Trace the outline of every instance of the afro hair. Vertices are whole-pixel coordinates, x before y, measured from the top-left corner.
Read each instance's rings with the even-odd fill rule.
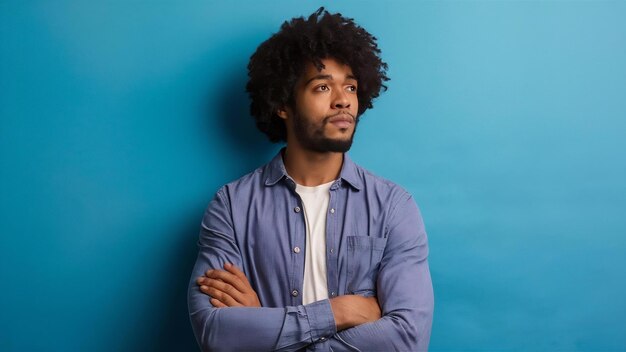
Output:
[[[285,122],[277,114],[277,110],[286,106],[294,106],[294,89],[307,64],[312,63],[320,71],[324,68],[321,59],[332,58],[350,67],[358,82],[357,95],[359,102],[358,117],[373,106],[373,100],[379,96],[381,90],[388,89],[384,82],[389,80],[386,74],[387,66],[379,56],[381,52],[376,43],[377,39],[349,18],[344,17],[339,13],[331,14],[322,7],[307,18],[299,17],[283,23],[280,30],[260,45],[250,59],[248,66],[249,79],[246,88],[251,100],[250,113],[255,118],[257,128],[268,136],[271,142],[287,141]]]

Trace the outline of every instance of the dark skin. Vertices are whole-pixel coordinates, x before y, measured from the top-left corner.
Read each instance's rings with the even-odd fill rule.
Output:
[[[346,116],[356,116],[358,111],[357,82],[349,66],[340,63],[332,58],[321,60],[326,67],[320,72],[310,63],[296,85],[295,92],[297,112],[290,107],[284,107],[277,111],[277,115],[285,120],[287,131],[287,145],[283,160],[288,173],[299,185],[314,186],[335,180],[339,175],[343,161],[343,153],[335,152],[321,152],[308,149],[299,142],[294,131],[293,120],[296,114],[305,120],[326,138],[344,140],[352,137],[356,123],[346,124],[328,122],[329,117],[342,113]],[[196,281],[201,291],[211,297],[210,302],[215,308],[238,307],[262,307],[258,297],[244,273],[234,265],[226,263],[223,270],[213,269],[208,271]],[[381,310],[375,297],[364,297],[357,295],[345,295],[329,299],[338,331],[350,328],[362,324],[375,321],[381,318]]]
[[[213,306],[218,308],[229,307],[262,307],[256,293],[252,288],[244,273],[235,266],[229,263],[225,263],[224,270],[208,270],[205,275],[197,279],[197,282],[200,286],[200,290],[211,297],[210,301]]]
[[[235,266],[229,263],[225,263],[224,270],[209,270],[201,277],[196,280],[202,292],[210,296],[210,301],[213,306],[217,308],[232,307],[262,307],[257,295],[249,283],[244,273]],[[345,295],[330,299],[331,308],[334,316],[337,329],[339,331],[370,322],[378,320],[381,316],[381,310],[375,297],[364,297],[357,295]]]

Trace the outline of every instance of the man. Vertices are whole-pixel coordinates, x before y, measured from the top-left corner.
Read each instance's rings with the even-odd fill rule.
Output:
[[[189,313],[196,337],[203,350],[263,351],[278,350],[346,350],[405,351],[428,350],[433,310],[432,286],[427,262],[428,246],[421,215],[411,196],[399,186],[372,174],[353,163],[345,153],[350,148],[359,118],[385,86],[387,65],[381,60],[375,38],[351,20],[320,9],[307,19],[297,18],[283,24],[279,32],[260,45],[250,61],[248,91],[252,100],[251,111],[259,129],[273,141],[286,141],[286,145],[271,162],[219,190],[205,212],[199,242],[199,252],[189,287]]]

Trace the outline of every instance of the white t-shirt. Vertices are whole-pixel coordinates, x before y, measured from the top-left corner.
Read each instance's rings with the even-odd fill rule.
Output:
[[[302,294],[303,292],[303,305],[328,298],[328,292],[326,262],[326,220],[330,196],[329,190],[334,181],[331,182],[313,187],[296,185],[296,191],[302,199],[306,226],[306,243],[304,275]]]

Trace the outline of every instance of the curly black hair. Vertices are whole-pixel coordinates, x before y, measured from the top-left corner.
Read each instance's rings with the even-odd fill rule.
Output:
[[[287,106],[294,107],[294,88],[307,63],[313,63],[320,71],[325,67],[320,60],[332,57],[341,63],[349,65],[358,82],[357,96],[359,103],[358,116],[373,107],[373,100],[379,96],[381,90],[388,89],[384,82],[389,80],[386,74],[388,66],[379,56],[381,52],[376,43],[377,39],[349,18],[345,18],[339,13],[331,14],[322,7],[307,18],[302,17],[294,18],[283,23],[280,30],[260,45],[250,59],[248,66],[249,80],[245,88],[251,98],[250,113],[255,118],[257,128],[268,136],[271,142],[287,141],[285,122],[277,114],[278,109]]]

